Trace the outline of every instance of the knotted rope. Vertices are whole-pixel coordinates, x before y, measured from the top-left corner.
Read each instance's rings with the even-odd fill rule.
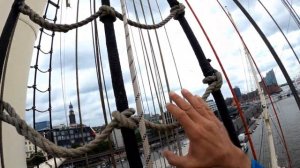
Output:
[[[5,122],[15,127],[18,133],[26,138],[34,144],[38,146],[47,153],[57,157],[65,157],[63,158],[71,157],[75,157],[80,156],[92,150],[96,147],[111,134],[112,130],[115,128],[125,127],[133,129],[137,128],[137,123],[139,122],[139,118],[135,116],[131,116],[135,113],[134,109],[128,109],[121,113],[116,111],[111,114],[114,118],[105,128],[100,134],[96,134],[96,138],[83,146],[75,149],[62,147],[58,146],[44,137],[38,132],[26,124],[26,122],[22,119],[18,115],[10,104],[3,101],[2,104],[3,108],[7,113],[6,115],[4,111],[0,112],[0,119]],[[145,126],[159,130],[166,130],[173,129],[179,127],[179,123],[165,124],[156,124],[149,121],[145,120]]]
[[[29,16],[30,20],[42,27],[48,30],[50,30],[58,32],[67,32],[70,30],[83,26],[99,17],[100,17],[100,19],[106,16],[110,16],[114,18],[114,21],[116,17],[123,21],[123,15],[115,10],[115,9],[111,7],[106,5],[102,5],[97,12],[93,14],[87,18],[79,22],[71,24],[57,24],[51,23],[46,20],[29,7],[23,0],[21,3],[20,1],[19,9],[22,14]],[[128,19],[128,23],[129,25],[144,29],[155,29],[159,28],[163,26],[170,21],[174,16],[175,19],[178,15],[183,13],[185,8],[183,4],[182,5],[181,3],[171,8],[171,11],[168,17],[167,17],[159,23],[151,25],[142,24]]]
[[[122,112],[114,111],[112,115],[114,119],[109,123],[101,133],[97,133],[95,139],[91,141],[83,146],[75,149],[58,146],[44,137],[38,132],[29,126],[27,124],[23,119],[21,119],[12,106],[8,103],[2,101],[1,103],[3,108],[6,112],[0,110],[0,120],[1,120],[15,127],[18,133],[26,138],[34,144],[38,146],[47,153],[57,157],[61,157],[65,158],[70,157],[77,157],[82,155],[92,150],[100,144],[104,140],[110,135],[114,128],[119,128],[124,127],[134,129],[138,127],[137,125],[142,117],[138,116],[131,116],[135,113],[134,109],[130,108]],[[222,84],[222,78],[220,72],[216,72],[211,76],[209,76],[203,79],[203,83],[208,83],[209,85],[202,97],[205,101],[210,93],[220,89]],[[160,130],[168,130],[176,128],[180,126],[179,123],[165,124],[158,124],[145,120],[146,127],[155,129]]]
[[[209,85],[202,97],[202,99],[206,100],[210,94],[211,93],[214,91],[216,91],[220,89],[222,85],[223,81],[222,80],[222,76],[220,72],[216,71],[212,76],[205,77],[203,80],[204,85],[205,84],[209,84]]]

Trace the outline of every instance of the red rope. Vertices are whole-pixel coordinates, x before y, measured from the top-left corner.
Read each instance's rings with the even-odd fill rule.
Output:
[[[233,22],[230,18],[228,14],[218,0],[217,1],[218,3],[230,21],[231,22],[239,37],[246,49],[249,54],[251,59],[253,62],[255,66],[257,71],[258,71],[259,75],[264,86],[266,89],[267,87],[259,69],[252,55],[245,42],[243,38],[239,32],[237,28]],[[267,94],[271,102],[274,113],[276,117],[277,122],[280,129],[281,134],[283,141],[284,147],[288,158],[289,166],[290,168],[292,167],[291,162],[291,160],[287,145],[284,134],[283,133],[282,127],[279,119],[278,116],[276,109],[275,109],[273,101],[270,95],[270,94],[267,89],[266,90]]]
[[[221,61],[220,61],[219,57],[214,48],[206,32],[197,16],[188,1],[189,0],[185,0],[189,8],[193,14],[205,36],[219,64],[225,77],[228,84],[231,92],[233,96],[235,102],[237,106],[238,111],[243,123],[243,125],[245,129],[246,135],[249,141],[251,150],[253,155],[253,157],[255,160],[257,159],[253,144],[252,139],[249,132],[247,123],[246,122],[245,118],[243,114],[244,114],[240,105],[240,103],[234,91],[230,81],[224,68]]]

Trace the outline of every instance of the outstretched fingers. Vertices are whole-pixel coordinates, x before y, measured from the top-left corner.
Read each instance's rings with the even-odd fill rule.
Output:
[[[190,132],[194,130],[195,129],[195,125],[193,121],[191,119],[185,112],[186,111],[184,111],[177,106],[173,104],[169,103],[166,106],[167,110],[174,116],[185,130],[187,130],[186,133],[189,134],[193,134],[188,132]]]
[[[195,122],[201,122],[203,121],[203,117],[200,115],[199,114],[190,103],[188,103],[185,99],[173,92],[170,92],[170,97],[182,111],[186,111],[185,112],[190,118],[192,120]],[[197,101],[196,99],[195,101]]]
[[[187,100],[191,105],[195,111],[203,117],[207,119],[210,119],[210,115],[211,111],[210,112],[209,106],[208,108],[206,104],[199,96],[195,96],[187,90],[186,89],[182,89],[182,91],[181,91],[184,98],[188,99]]]

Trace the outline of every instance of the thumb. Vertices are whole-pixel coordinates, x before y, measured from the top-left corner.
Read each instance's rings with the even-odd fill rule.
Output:
[[[176,155],[172,152],[167,150],[168,151],[165,151],[163,152],[164,158],[165,156],[168,161],[170,165],[178,167],[182,167],[184,165],[186,158],[181,156]]]

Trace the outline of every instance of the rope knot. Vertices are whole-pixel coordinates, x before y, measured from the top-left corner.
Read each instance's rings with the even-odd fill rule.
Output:
[[[116,12],[114,8],[110,6],[106,5],[102,5],[99,9],[100,13],[100,20],[103,21],[103,19],[107,17],[108,18],[112,19],[114,23],[115,20],[116,22]]]
[[[172,7],[170,11],[171,13],[171,14],[176,21],[179,17],[184,15],[185,10],[185,6],[181,3],[179,3],[179,4]]]
[[[222,86],[223,81],[222,80],[222,76],[220,72],[216,71],[212,76],[208,76],[203,79],[203,83],[205,84],[209,84],[209,85],[202,97],[205,101],[211,92],[215,91],[219,90]]]
[[[114,118],[114,120],[117,124],[117,128],[125,127],[128,128],[133,129],[137,128],[137,126],[136,122],[132,119],[131,120],[131,116],[135,113],[135,110],[132,108],[128,108],[130,109],[127,109],[122,112],[114,111],[112,114],[112,115]]]

